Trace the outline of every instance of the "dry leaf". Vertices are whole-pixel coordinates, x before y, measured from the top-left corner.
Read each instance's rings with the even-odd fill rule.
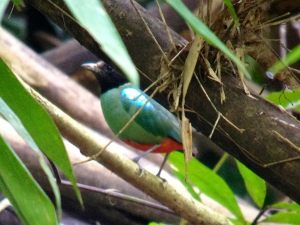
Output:
[[[193,145],[192,138],[192,128],[191,124],[187,118],[185,116],[183,112],[182,119],[182,126],[181,128],[182,142],[184,149],[185,160],[186,164],[189,160],[193,159],[192,158]]]

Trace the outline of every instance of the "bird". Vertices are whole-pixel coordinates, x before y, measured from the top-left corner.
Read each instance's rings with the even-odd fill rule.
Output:
[[[100,61],[95,63],[83,63],[82,67],[92,72],[98,80],[101,88],[100,101],[105,120],[115,135],[119,133],[118,137],[127,144],[137,149],[146,153],[167,153],[163,165],[170,153],[177,150],[182,151],[183,149],[180,126],[180,123],[177,117],[143,91],[129,82],[107,63]],[[193,131],[193,142],[197,143],[197,147],[209,149],[216,149],[219,151],[221,149],[202,133]],[[137,114],[131,123],[120,133],[121,130],[135,114]],[[147,154],[141,154],[142,157]],[[162,166],[158,174],[159,174],[163,166]]]

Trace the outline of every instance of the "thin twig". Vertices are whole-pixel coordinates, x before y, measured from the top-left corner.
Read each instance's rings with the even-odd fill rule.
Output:
[[[118,190],[110,189],[104,189],[93,186],[88,185],[80,183],[77,183],[78,188],[81,190],[85,190],[93,192],[98,193],[123,200],[124,200],[136,203],[155,209],[162,211],[164,211],[169,213],[173,213],[170,209],[162,205],[139,198],[116,191]],[[61,183],[63,185],[72,187],[72,183],[66,180],[62,180]]]
[[[138,14],[140,18],[143,22],[147,31],[148,32],[155,43],[157,47],[158,47],[162,55],[166,61],[167,62],[169,63],[169,60],[162,48],[155,37],[151,30],[149,26],[141,14],[139,10],[134,3],[133,0],[130,0],[131,3],[134,8]]]
[[[216,128],[219,121],[221,117],[221,113],[219,112],[218,111],[218,115],[213,127],[211,133],[209,135],[210,140],[211,139]]]
[[[261,209],[257,215],[252,222],[251,225],[257,225],[259,220],[269,209],[270,208],[266,207],[262,209]]]
[[[296,145],[287,138],[283,137],[281,134],[274,130],[272,130],[272,133],[276,135],[275,136],[281,140],[286,143],[293,149],[297,152],[300,153],[300,147]]]
[[[201,89],[208,100],[213,108],[218,115],[220,112],[221,117],[230,125],[235,128],[235,129],[241,133],[242,133],[246,130],[238,127],[225,117],[216,107],[211,100],[205,89],[201,83],[198,77],[196,76],[195,76]]]
[[[220,159],[213,168],[213,171],[217,173],[222,166],[223,164],[224,166],[224,164],[229,157],[230,156],[229,154],[225,152]]]
[[[156,4],[157,4],[160,16],[164,25],[169,39],[172,46],[174,50],[176,50],[176,46],[172,35],[171,36],[171,31],[169,27],[166,22],[164,15],[160,6],[160,4],[158,0],[156,0]]]

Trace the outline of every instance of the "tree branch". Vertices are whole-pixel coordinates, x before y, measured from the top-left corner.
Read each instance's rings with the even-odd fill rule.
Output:
[[[220,224],[224,225],[229,223],[225,217],[213,211],[195,200],[188,194],[183,195],[181,191],[180,191],[172,185],[150,173],[147,171],[141,171],[139,166],[126,157],[118,153],[117,147],[113,144],[110,145],[105,149],[107,142],[73,119],[56,107],[33,90],[27,86],[26,88],[31,94],[48,112],[52,117],[60,130],[64,136],[78,147],[84,155],[91,156],[96,154],[103,150],[96,160],[107,168],[149,195],[150,196],[159,201],[174,211],[193,224],[203,224],[210,225]]]
[[[0,26],[0,57],[10,64],[16,73],[20,75],[24,81],[25,81],[56,104],[73,117],[92,128],[105,134],[108,136],[112,136],[112,134],[106,123],[101,110],[101,106],[98,99],[93,95],[54,67],[38,56],[30,49],[25,46],[18,40],[2,28]],[[61,82],[56,82],[58,80]]]
[[[69,182],[63,180],[60,186],[60,190],[63,200],[64,208],[85,216],[99,220],[104,220],[112,222],[118,220],[124,224],[135,224],[135,218],[146,221],[163,221],[167,223],[179,223],[179,218],[171,211],[165,207],[157,203],[147,195],[143,193],[96,162],[91,162],[79,165],[74,168],[80,190],[84,201],[85,210],[83,211],[77,201],[76,197]],[[45,191],[52,194],[52,190],[44,173],[40,166],[37,155],[13,129],[7,122],[0,118],[0,133],[10,144]],[[69,145],[66,145],[68,154],[72,163],[75,163],[87,159]],[[128,215],[134,216],[132,220]]]
[[[221,120],[212,139],[225,150],[240,160],[276,187],[295,200],[300,203],[300,160],[295,160],[279,164],[269,167],[264,166],[269,163],[276,162],[299,156],[299,153],[290,145],[283,140],[274,135],[273,131],[276,131],[295,145],[300,147],[300,125],[298,121],[287,113],[281,110],[257,96],[253,98],[246,96],[237,79],[233,77],[223,76],[222,80],[227,100],[224,104],[220,105],[219,88],[214,82],[208,80],[203,84],[211,100],[222,113],[231,121],[239,127],[246,130],[243,133],[239,132],[225,121]],[[157,79],[160,69],[160,65],[161,53],[150,36],[135,9],[131,4],[129,0],[124,1],[112,0],[103,0],[103,3],[112,18],[124,40],[129,51],[136,65],[153,80]],[[27,0],[25,1],[30,4],[46,15],[74,36],[77,40],[96,54],[103,57],[102,53],[98,46],[88,34],[77,24],[56,7],[49,1]],[[194,126],[206,134],[210,133],[212,126],[217,117],[217,114],[195,80],[190,87],[186,100],[187,105],[197,113],[196,115],[190,115]],[[168,36],[162,23],[148,14],[140,7],[138,7],[155,37],[165,52],[169,52],[171,48]],[[185,40],[174,33],[172,33],[176,44],[180,46],[186,43]],[[61,0],[54,0],[55,4],[67,11],[64,6]]]

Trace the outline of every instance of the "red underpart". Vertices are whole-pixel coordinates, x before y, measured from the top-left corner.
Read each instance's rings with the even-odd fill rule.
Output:
[[[172,139],[168,138],[167,138],[163,140],[163,142],[152,152],[155,153],[168,153],[177,150],[183,150],[183,148],[182,144]],[[154,146],[156,145],[151,144],[142,144],[134,142],[129,140],[125,140],[124,142],[129,145],[141,151],[146,151],[153,147]]]

